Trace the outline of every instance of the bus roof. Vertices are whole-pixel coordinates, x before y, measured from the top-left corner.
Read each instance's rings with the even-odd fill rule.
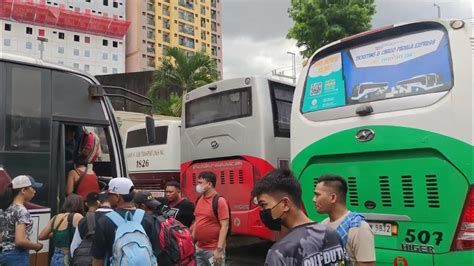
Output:
[[[422,23],[431,22],[439,23],[441,24],[448,28],[450,23],[450,22],[459,20],[461,19],[454,19],[450,20],[444,19],[440,19],[438,20],[422,20],[406,22],[403,22],[390,25],[387,25],[370,30],[361,33],[346,37],[328,44],[316,50],[316,51],[311,58],[309,58],[308,62],[310,62],[315,55],[329,47],[333,46],[340,43],[350,40],[354,40],[364,36],[391,28],[412,24],[419,23],[424,22]],[[465,23],[466,26],[470,23]]]
[[[186,94],[187,97],[194,96],[196,96],[192,94],[198,93],[203,90],[211,88],[216,85],[222,84],[224,83],[237,84],[241,81],[241,84],[249,85],[250,84],[252,80],[258,79],[262,80],[263,79],[280,83],[285,84],[291,86],[296,86],[290,82],[280,80],[280,79],[272,77],[258,76],[249,76],[247,77],[242,77],[229,79],[221,80],[216,81],[197,88],[191,91]],[[250,82],[246,82],[247,79],[250,79]],[[196,97],[192,97],[190,98],[194,98]]]
[[[30,57],[11,54],[3,52],[0,52],[0,61],[8,61],[35,66],[41,66],[46,68],[59,70],[76,74],[87,77],[95,82],[93,83],[99,84],[100,82],[92,75],[88,73],[80,71],[80,70],[72,68],[62,65],[55,64],[51,62],[48,62],[43,60]]]

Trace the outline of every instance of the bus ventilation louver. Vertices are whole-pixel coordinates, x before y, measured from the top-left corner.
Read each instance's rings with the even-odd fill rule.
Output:
[[[243,184],[244,183],[244,179],[243,170],[239,170],[238,173],[239,184]]]
[[[427,193],[428,205],[431,208],[440,208],[439,192],[438,187],[438,180],[436,175],[427,175],[425,176],[426,180],[426,189]]]
[[[385,207],[392,207],[392,199],[390,189],[390,181],[388,176],[379,176],[379,181],[381,197],[382,206]]]
[[[196,186],[196,173],[192,173],[192,182],[193,186]]]
[[[225,173],[224,171],[220,171],[220,181],[221,185],[224,185],[226,183],[225,180]]]
[[[348,190],[350,205],[353,206],[359,206],[359,199],[357,187],[357,182],[356,177],[348,177]]]
[[[402,184],[403,202],[405,207],[415,207],[414,193],[413,188],[413,183],[412,176],[406,175],[401,177]]]
[[[234,184],[234,172],[235,171],[231,170],[229,172],[229,182],[230,184]]]

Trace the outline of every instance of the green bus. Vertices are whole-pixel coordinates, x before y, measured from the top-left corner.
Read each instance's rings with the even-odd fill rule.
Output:
[[[473,126],[473,55],[470,45],[471,27],[462,21],[426,21],[392,25],[339,40],[316,51],[304,68],[296,88],[291,120],[291,147],[292,169],[302,185],[304,206],[309,216],[318,222],[326,217],[318,214],[313,204],[314,188],[320,175],[329,173],[343,176],[348,182],[347,206],[351,210],[364,214],[375,235],[377,265],[473,265],[474,251]],[[384,84],[379,86],[371,86],[370,90],[360,90],[371,84]]]

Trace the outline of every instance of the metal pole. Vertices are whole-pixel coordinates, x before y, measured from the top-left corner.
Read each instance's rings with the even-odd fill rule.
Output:
[[[438,14],[438,18],[441,18],[441,8],[438,4],[434,3],[433,6],[437,8]]]
[[[292,76],[293,84],[297,83],[296,82],[296,69],[295,60],[296,54],[292,52],[288,52],[286,53],[292,55]]]

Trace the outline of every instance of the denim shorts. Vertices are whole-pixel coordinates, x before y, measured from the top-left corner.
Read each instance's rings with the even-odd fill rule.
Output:
[[[29,264],[29,254],[28,250],[18,249],[12,249],[14,250],[3,251],[5,252],[0,252],[0,265],[3,266],[28,266]]]

